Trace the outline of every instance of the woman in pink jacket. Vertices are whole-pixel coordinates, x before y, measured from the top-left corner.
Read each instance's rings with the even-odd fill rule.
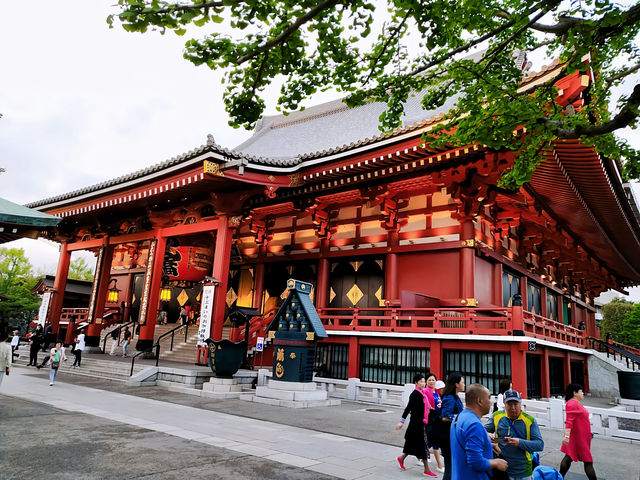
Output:
[[[584,393],[581,385],[571,383],[567,386],[565,394],[566,406],[565,432],[563,437],[561,451],[566,454],[561,463],[560,470],[561,475],[564,477],[571,465],[573,461],[584,463],[584,470],[589,480],[597,480],[593,464],[593,460],[590,449],[592,434],[589,413],[581,403],[584,398]]]

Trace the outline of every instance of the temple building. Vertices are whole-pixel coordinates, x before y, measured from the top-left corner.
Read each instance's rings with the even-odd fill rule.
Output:
[[[377,119],[385,106],[374,102],[352,110],[339,100],[283,116],[263,117],[251,138],[231,151],[210,141],[196,149],[132,174],[28,205],[62,220],[51,237],[62,245],[48,318],[57,332],[70,257],[77,249],[96,252],[97,269],[85,321],[89,322],[88,341],[97,344],[106,309],[121,309],[121,316],[141,324],[137,349],[150,348],[158,320],[176,322],[183,306],[197,316],[203,307],[202,284],[215,284],[209,336],[220,340],[228,327],[227,314],[233,306],[253,307],[263,314],[250,325],[250,343],[264,335],[271,317],[286,296],[289,277],[313,284],[312,298],[328,335],[318,346],[316,363],[328,377],[391,384],[409,383],[415,371],[432,371],[440,378],[452,371],[462,371],[468,383],[481,382],[496,392],[500,378],[511,378],[515,388],[531,398],[560,394],[569,380],[589,386],[588,337],[600,338],[592,300],[606,289],[621,290],[640,283],[640,225],[632,199],[626,195],[616,163],[576,140],[555,141],[528,183],[515,192],[499,188],[500,176],[513,165],[517,152],[492,150],[481,143],[437,148],[423,142],[422,135],[438,125],[451,103],[436,111],[423,111],[418,97],[407,102],[402,129],[381,135]],[[580,106],[591,80],[588,72],[564,78],[558,104]],[[526,78],[522,88],[533,88],[561,65],[555,64]],[[271,365],[272,348],[267,347],[262,357],[253,357],[254,364]]]

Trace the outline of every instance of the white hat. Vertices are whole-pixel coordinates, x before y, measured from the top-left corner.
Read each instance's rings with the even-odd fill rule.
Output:
[[[445,383],[441,380],[438,380],[435,385],[436,390],[437,389],[440,389],[445,387]]]

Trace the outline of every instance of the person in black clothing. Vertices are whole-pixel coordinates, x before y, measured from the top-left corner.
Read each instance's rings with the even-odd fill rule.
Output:
[[[411,455],[415,456],[424,463],[424,475],[434,477],[438,476],[431,471],[428,463],[429,453],[427,446],[425,417],[429,414],[430,405],[425,397],[426,380],[424,375],[417,373],[414,377],[415,389],[411,394],[407,405],[402,415],[402,420],[396,425],[396,430],[400,430],[405,422],[407,415],[411,414],[408,428],[405,434],[405,441],[402,454],[397,459],[399,465],[402,470],[405,470],[404,461],[407,456]]]
[[[37,366],[37,356],[40,349],[44,340],[43,330],[41,325],[38,325],[35,332],[31,336],[29,339],[30,349],[30,360],[28,366]]]

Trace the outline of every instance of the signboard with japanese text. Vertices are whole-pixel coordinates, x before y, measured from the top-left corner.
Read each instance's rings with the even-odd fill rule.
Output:
[[[39,310],[38,319],[38,324],[44,327],[46,318],[48,311],[49,306],[52,292],[49,291],[44,293],[42,297],[42,302]]]
[[[205,340],[210,337],[210,333],[214,299],[215,285],[203,285],[200,318],[200,322],[198,332],[198,339],[197,344],[200,346],[206,346]]]

